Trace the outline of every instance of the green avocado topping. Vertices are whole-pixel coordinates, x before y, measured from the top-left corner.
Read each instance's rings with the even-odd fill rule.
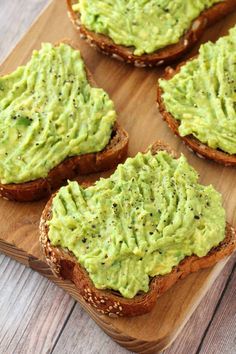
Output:
[[[159,49],[178,42],[184,33],[191,27],[192,21],[198,17],[203,10],[209,8],[214,4],[222,0],[176,0],[174,1],[164,0],[80,0],[73,7],[73,11],[79,11],[81,23],[88,29],[97,33],[104,34],[112,39],[115,43],[130,47],[134,47],[134,54],[139,56],[145,53],[152,53]]]
[[[230,154],[236,154],[236,26],[230,30],[229,35],[221,38],[214,44],[209,42],[200,47],[200,53],[197,58],[186,63],[172,79],[168,80],[160,80],[159,84],[163,91],[162,97],[166,107],[166,110],[172,114],[174,118],[180,121],[179,132],[181,136],[193,135],[200,141],[215,149],[220,149]]]
[[[165,152],[160,152],[154,156],[149,152],[145,154],[138,153],[135,158],[128,158],[124,164],[120,164],[114,174],[109,179],[100,179],[95,185],[85,189],[81,188],[77,182],[70,182],[66,187],[62,187],[53,199],[52,206],[52,218],[48,221],[49,229],[48,235],[52,245],[69,249],[87,271],[96,288],[101,289],[112,289],[118,291],[126,298],[132,298],[140,291],[147,292],[149,288],[150,278],[155,276],[170,273],[173,267],[186,257],[194,254],[200,257],[205,256],[211,248],[219,244],[225,238],[225,212],[222,206],[220,194],[211,186],[205,186],[198,184],[198,176],[194,169],[187,163],[186,158],[182,155],[179,159],[175,159]]]
[[[46,42],[39,51],[34,51],[31,60],[24,66],[19,67],[12,73],[0,78],[0,184],[25,182],[46,176],[50,170],[68,157],[100,151],[108,144],[116,117],[113,103],[102,89],[91,87],[87,79],[85,68],[79,51],[66,44],[61,44],[55,47]]]

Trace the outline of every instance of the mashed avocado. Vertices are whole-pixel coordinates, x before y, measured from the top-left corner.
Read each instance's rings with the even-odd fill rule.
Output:
[[[150,277],[167,274],[184,258],[193,254],[201,257],[207,254],[212,247],[217,245],[225,238],[225,212],[221,203],[221,197],[212,186],[203,186],[199,184],[197,174],[182,155],[179,159],[174,159],[165,152],[160,152],[154,156],[149,152],[145,154],[138,153],[135,158],[128,158],[124,164],[120,164],[114,174],[109,179],[100,179],[95,185],[85,189],[81,188],[77,182],[70,182],[66,187],[62,187],[53,199],[52,208],[52,218],[49,222],[49,238],[52,244],[69,249],[77,258],[79,262],[87,271],[95,286],[100,289],[111,289],[119,291],[124,297],[133,298],[139,291],[148,292]]]
[[[220,2],[220,0],[174,0],[176,1],[163,0],[79,0],[78,4],[74,5],[73,9],[80,12],[81,22],[86,28],[97,33],[105,34],[109,37],[117,44],[134,47],[134,55],[140,55],[147,53],[152,53],[159,49],[178,42],[181,37],[191,26],[192,21],[199,16],[204,9],[209,8],[214,4]]]
[[[50,170],[68,157],[88,153],[101,151],[109,142],[113,125],[116,117],[113,104],[106,93],[101,89],[91,87],[87,79],[84,65],[79,52],[64,44],[54,47],[48,43],[42,45],[41,51],[34,51],[31,60],[25,65],[8,75],[0,77],[0,182],[4,184],[9,183],[19,183],[33,180],[42,177],[46,177]]]
[[[163,91],[162,97],[164,101],[166,108],[176,119],[180,121],[179,132],[181,136],[193,135],[199,140],[214,149],[218,148],[230,154],[236,154],[236,26],[230,30],[229,35],[221,38],[214,44],[209,42],[201,46],[199,56],[182,67],[179,73],[169,80],[160,80],[159,83]]]

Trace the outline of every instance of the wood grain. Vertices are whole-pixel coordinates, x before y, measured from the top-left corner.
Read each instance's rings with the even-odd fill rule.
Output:
[[[161,120],[155,105],[156,85],[157,78],[161,71],[154,71],[137,69],[109,59],[87,47],[85,43],[78,40],[65,14],[64,1],[54,1],[45,14],[29,32],[27,36],[18,46],[2,67],[1,72],[7,72],[12,70],[18,65],[26,61],[34,47],[38,48],[41,42],[46,40],[56,42],[62,37],[68,36],[80,45],[83,55],[89,68],[93,73],[98,83],[108,91],[114,100],[119,114],[119,119],[129,132],[131,136],[130,152],[131,156],[138,151],[143,150],[157,138],[161,138],[169,143],[174,148],[185,153],[190,161],[201,174],[203,183],[213,183],[223,194],[229,221],[236,223],[235,203],[236,189],[234,181],[235,175],[235,169],[225,169],[213,163],[208,163],[199,159],[188,152],[179,140],[173,138],[172,134]],[[154,348],[162,348],[172,340],[187,320],[207,289],[206,282],[209,287],[213,280],[223,267],[223,261],[213,270],[207,270],[196,275],[192,275],[180,283],[160,299],[155,310],[150,316],[135,321],[135,332],[132,324],[127,320],[112,321],[98,317],[88,309],[91,316],[101,323],[108,333],[112,333],[121,344],[133,349],[144,352],[153,352]],[[30,204],[30,211],[28,204],[18,204],[1,201],[0,206],[1,211],[0,220],[2,227],[0,237],[9,243],[16,244],[28,253],[21,252],[20,259],[34,268],[51,277],[44,264],[33,257],[27,258],[27,254],[31,253],[36,257],[41,257],[37,244],[37,232],[38,218],[45,202]],[[236,16],[233,14],[210,30],[204,40],[208,38],[216,38],[227,30],[235,21]],[[4,252],[19,257],[14,248],[9,248],[5,242],[0,245]],[[145,329],[149,328],[149,333],[143,333],[143,324],[145,320]],[[68,291],[75,292],[67,283],[65,286]],[[126,328],[126,337],[119,336]],[[169,338],[170,329],[177,329]]]
[[[220,302],[215,315],[206,334],[207,334],[200,348],[199,353],[204,354],[231,354],[236,353],[236,334],[235,330],[236,320],[236,300],[235,302],[236,294],[236,264],[229,280],[229,283],[224,296],[224,301]]]
[[[208,338],[208,335],[206,329],[208,325],[212,320],[215,314],[216,309],[223,293],[229,277],[235,265],[236,259],[236,254],[234,254],[228,263],[224,268],[220,275],[212,285],[211,289],[208,292],[204,298],[183,329],[181,333],[170,347],[165,350],[162,354],[187,353],[195,354],[199,353],[203,354],[209,354],[206,352],[198,351],[203,340]],[[227,332],[230,330],[227,324],[221,327]],[[212,342],[216,345],[218,345],[218,337]],[[225,305],[230,307],[230,305],[225,298],[223,302],[227,304]]]
[[[119,347],[95,325],[93,320],[82,309],[68,294],[46,279],[32,270],[0,254],[0,311],[1,315],[0,322],[0,354],[21,354],[68,353],[97,353],[100,348],[99,352],[108,353],[112,350],[119,354],[124,354],[128,351]],[[65,329],[67,333],[66,337],[71,338],[69,334],[73,333],[73,340],[58,341]],[[69,327],[66,323],[70,319]]]
[[[23,0],[12,1],[6,0],[1,0],[0,7],[0,62],[5,58],[10,51],[14,47],[25,32],[25,31],[32,23],[35,18],[43,9],[50,0],[39,0],[35,1]]]
[[[47,353],[52,349],[53,345],[61,331],[66,320],[74,306],[74,301],[69,295],[49,281],[45,281],[43,277],[36,273],[15,262],[11,262],[5,257],[0,254],[0,290],[1,294],[0,301],[0,311],[1,315],[0,326],[0,353],[38,353]],[[3,301],[4,299],[9,301]]]
[[[72,354],[105,353],[118,353],[127,354],[130,353],[126,350],[118,347],[116,343],[111,341],[109,337],[104,335],[99,327],[95,325],[93,320],[88,316],[86,312],[82,310],[80,306],[76,306],[71,315],[57,343],[51,354],[64,353],[68,352],[68,348],[70,348],[69,353]],[[83,338],[86,338],[86,345],[84,345]],[[83,325],[78,328],[78,324],[80,324],[83,323]]]

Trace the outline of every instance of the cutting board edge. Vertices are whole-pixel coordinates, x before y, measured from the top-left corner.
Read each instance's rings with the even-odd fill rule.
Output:
[[[150,341],[146,340],[140,340],[140,338],[136,338],[129,335],[126,335],[109,323],[109,319],[97,313],[90,305],[86,303],[76,290],[76,289],[72,282],[56,278],[51,271],[48,265],[42,260],[11,244],[0,238],[0,252],[6,255],[37,272],[56,284],[58,286],[68,293],[71,297],[75,299],[104,332],[113,339],[116,343],[129,350],[139,353],[146,354],[153,353],[153,350],[160,352],[171,345],[183,328],[197,307],[212,285],[215,280],[229,260],[230,256],[227,257],[214,266],[205,280],[205,286],[201,287],[200,295],[199,293],[197,299],[193,302],[190,310],[186,312],[187,314],[179,327],[173,327],[171,332],[162,338]]]

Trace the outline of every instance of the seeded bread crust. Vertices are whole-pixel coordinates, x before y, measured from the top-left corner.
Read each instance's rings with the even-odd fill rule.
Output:
[[[124,62],[131,63],[138,67],[154,66],[158,66],[172,62],[176,60],[190,50],[193,46],[201,37],[207,27],[221,19],[226,15],[236,9],[236,0],[226,0],[214,5],[210,8],[202,12],[192,23],[190,28],[181,38],[179,42],[160,49],[151,54],[145,54],[140,56],[134,55],[134,51],[133,48],[115,44],[112,39],[104,35],[93,32],[87,29],[80,21],[80,14],[73,12],[72,5],[79,2],[76,0],[67,0],[67,8],[69,17],[75,28],[79,33],[82,38],[86,40],[91,46],[95,46],[104,53]]]
[[[164,101],[162,97],[163,91],[158,84],[157,93],[157,101],[159,106],[159,110],[162,115],[163,119],[165,120],[172,131],[181,138],[184,143],[188,146],[190,150],[195,152],[200,158],[206,158],[214,161],[220,164],[227,166],[236,166],[236,155],[231,155],[218,149],[214,149],[205,144],[201,142],[196,138],[192,134],[184,137],[180,136],[179,129],[179,125],[180,125],[179,121],[175,119],[173,115],[167,111]],[[172,77],[180,71],[181,66],[185,65],[186,61],[177,66],[175,70],[171,67],[167,67],[165,71],[164,79],[167,80],[171,79]],[[191,59],[192,61],[196,56]]]
[[[53,191],[57,189],[64,184],[65,184],[68,179],[73,179],[79,176],[108,170],[114,168],[119,163],[123,161],[127,155],[129,137],[127,132],[117,123],[115,123],[109,143],[101,152],[85,154],[68,158],[52,169],[46,178],[42,178],[23,183],[11,184],[0,184],[0,197],[9,200],[24,202],[35,201],[51,195]],[[88,80],[92,86],[96,87],[96,84],[87,68],[85,68]],[[65,39],[55,45],[66,43],[75,49],[79,49],[70,41]]]
[[[111,317],[126,316],[130,317],[144,314],[150,312],[155,305],[157,298],[166,291],[180,279],[184,278],[189,274],[204,268],[210,267],[226,256],[232,253],[236,246],[236,232],[228,223],[226,227],[225,239],[216,247],[212,248],[210,252],[204,257],[190,256],[181,261],[180,264],[172,269],[171,273],[164,276],[157,276],[151,279],[150,284],[150,291],[137,295],[132,299],[127,299],[123,297],[117,292],[110,290],[100,290],[95,288],[86,271],[78,262],[72,253],[66,249],[52,246],[48,237],[48,228],[47,221],[51,219],[52,215],[51,209],[53,196],[48,202],[42,214],[40,225],[40,244],[47,263],[50,267],[56,277],[72,281],[75,285],[79,294],[92,306],[100,313],[108,315]],[[163,150],[167,151],[177,158],[176,154],[167,146],[157,141],[150,149],[154,155],[158,151]]]

